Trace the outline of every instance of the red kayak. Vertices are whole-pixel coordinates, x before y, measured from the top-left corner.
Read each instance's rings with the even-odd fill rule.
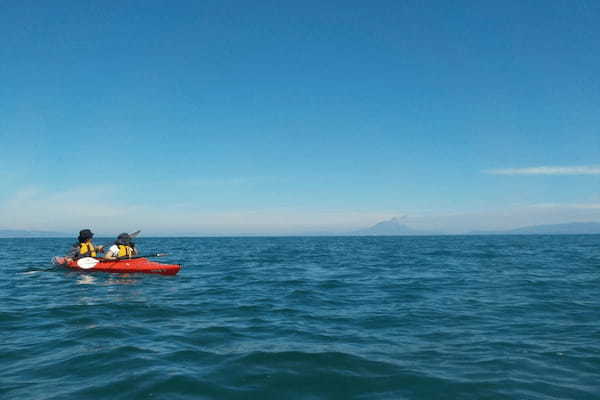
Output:
[[[178,273],[182,265],[163,264],[152,261],[142,257],[138,258],[126,259],[115,261],[96,259],[98,262],[92,266],[80,263],[79,264],[75,261],[68,261],[63,257],[55,256],[52,260],[54,264],[63,266],[74,270],[83,271],[97,271],[115,273],[144,273],[151,274],[174,275]]]

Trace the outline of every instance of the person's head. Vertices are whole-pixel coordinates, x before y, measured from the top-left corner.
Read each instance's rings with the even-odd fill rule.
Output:
[[[92,232],[90,229],[84,229],[79,232],[79,236],[78,239],[79,243],[82,243],[87,242],[87,241],[92,239],[94,234]]]
[[[118,245],[121,245],[133,247],[134,246],[131,236],[127,233],[122,233],[120,234],[119,234],[115,243]]]

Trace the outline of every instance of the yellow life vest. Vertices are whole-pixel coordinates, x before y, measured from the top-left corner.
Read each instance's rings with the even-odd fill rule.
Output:
[[[79,254],[83,257],[96,257],[96,251],[94,245],[91,243],[81,243],[80,245]]]
[[[131,256],[134,254],[134,250],[132,247],[123,245],[118,245],[119,250],[118,255],[118,257],[126,257]]]

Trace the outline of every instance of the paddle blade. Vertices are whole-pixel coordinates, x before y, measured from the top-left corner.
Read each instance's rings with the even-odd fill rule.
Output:
[[[141,232],[141,230],[138,230],[134,232],[129,234],[129,235],[132,239],[137,237]]]
[[[78,260],[77,259],[77,264],[80,268],[85,269],[90,269],[96,266],[100,261],[91,257],[86,257]]]
[[[52,263],[55,265],[61,265],[65,264],[65,260],[64,257],[54,256],[52,259]]]

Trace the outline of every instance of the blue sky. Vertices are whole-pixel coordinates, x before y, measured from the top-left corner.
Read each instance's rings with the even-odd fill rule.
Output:
[[[412,227],[456,232],[577,221],[600,221],[600,23],[600,3],[591,0],[553,1],[327,1],[279,2],[187,1],[0,1],[0,78],[0,144],[0,228],[76,231],[86,226],[107,233],[139,229],[156,234],[299,233],[313,231],[346,231],[399,215]]]

